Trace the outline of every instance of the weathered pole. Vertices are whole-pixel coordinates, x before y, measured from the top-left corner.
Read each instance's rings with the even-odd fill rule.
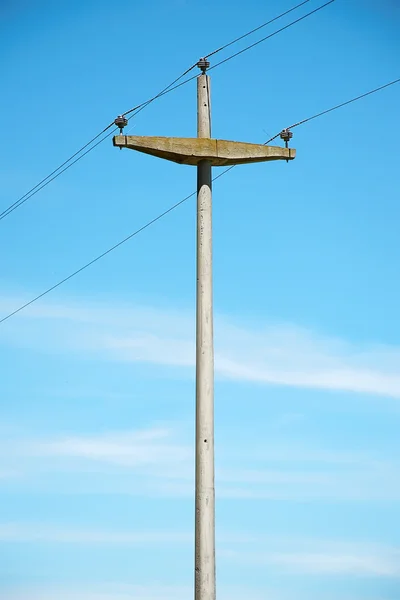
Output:
[[[214,478],[214,367],[213,322],[212,256],[212,169],[210,160],[201,160],[197,166],[197,279],[196,302],[196,409],[195,478],[195,600],[215,600],[216,595],[215,572],[215,501]],[[197,79],[197,130],[198,138],[211,138],[210,78],[206,73],[207,62],[200,61],[199,65],[203,72]]]

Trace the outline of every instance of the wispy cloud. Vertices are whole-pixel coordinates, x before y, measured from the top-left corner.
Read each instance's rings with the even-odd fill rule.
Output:
[[[325,575],[367,577],[381,577],[400,578],[400,548],[383,545],[364,543],[360,544],[345,542],[334,542],[314,540],[278,540],[275,550],[273,540],[266,544],[271,551],[266,552],[261,549],[256,551],[245,549],[240,551],[230,550],[222,551],[225,558],[241,564],[254,567],[271,566],[279,571],[305,575]]]
[[[78,528],[51,526],[42,523],[38,525],[14,523],[0,523],[0,541],[5,542],[39,542],[48,543],[102,545],[137,545],[142,546],[146,545],[175,544],[190,543],[193,536],[189,533],[181,533],[174,531],[134,531],[134,532],[106,530],[90,530],[82,528]]]
[[[342,554],[331,554],[311,553],[305,554],[297,553],[277,554],[266,557],[266,561],[286,569],[292,571],[314,575],[336,575],[375,576],[400,577],[400,552],[396,551],[386,556],[382,556],[378,554],[363,554],[359,555],[340,553]]]
[[[162,468],[167,464],[174,464],[177,468],[191,458],[192,453],[188,447],[174,442],[172,438],[172,430],[164,428],[150,428],[129,432],[123,431],[87,436],[65,436],[53,439],[31,441],[27,443],[27,451],[30,455],[84,459],[130,467],[141,467],[151,465],[158,465]]]
[[[193,596],[193,586],[152,585],[112,584],[107,583],[102,585],[97,584],[89,585],[55,587],[51,586],[42,587],[32,586],[25,588],[21,586],[6,589],[6,600],[129,600],[187,600]],[[219,585],[218,596],[221,600],[258,600],[265,600],[265,589],[259,591],[239,586],[232,587]],[[268,600],[289,600],[288,596],[272,591],[268,595]]]
[[[216,318],[216,372],[219,377],[256,383],[320,389],[339,390],[400,398],[400,347],[375,343],[359,344],[325,335],[290,324],[258,324],[257,328],[241,326],[225,318]],[[94,304],[78,305],[37,304],[1,326],[0,339],[6,344],[24,344],[41,351],[60,350],[79,353],[105,360],[148,363],[185,368],[194,366],[194,321],[191,314],[170,310],[112,305],[112,309]],[[19,303],[17,299],[3,299],[0,308],[5,312]]]
[[[219,560],[230,563],[238,562],[243,566],[258,568],[267,566],[272,567],[278,572],[288,572],[306,575],[329,575],[383,577],[400,578],[400,548],[377,544],[321,541],[317,539],[299,539],[287,537],[273,537],[256,534],[245,534],[233,532],[226,534],[220,532],[217,538],[217,547]],[[124,546],[154,547],[193,544],[193,533],[170,531],[134,531],[92,530],[83,528],[63,527],[40,523],[35,525],[27,523],[0,523],[0,542],[55,544],[101,545],[109,547]]]
[[[194,448],[185,428],[169,425],[133,431],[116,431],[107,433],[79,435],[55,435],[47,437],[30,438],[13,435],[0,444],[0,452],[6,465],[11,470],[25,472],[15,482],[6,479],[3,484],[20,489],[56,490],[60,493],[91,493],[137,495],[151,497],[192,497],[194,486]],[[371,456],[329,452],[315,448],[307,448],[284,439],[276,440],[271,438],[262,443],[246,441],[246,451],[242,452],[238,461],[234,442],[222,438],[217,445],[216,485],[219,499],[263,500],[268,499],[350,501],[390,501],[400,499],[400,465]]]
[[[189,586],[151,586],[129,585],[122,586],[118,584],[103,586],[95,585],[89,586],[74,586],[56,587],[52,586],[24,588],[20,586],[16,588],[0,588],[5,590],[4,600],[138,600],[187,600],[193,597],[193,588]],[[314,593],[310,590],[304,591],[292,584],[281,584],[278,589],[267,588],[264,584],[258,589],[235,586],[234,587],[218,586],[218,600],[224,600],[283,600],[328,600],[337,600],[338,594],[334,592],[319,591]],[[340,600],[365,600],[365,596],[361,592],[356,595],[340,594]],[[369,594],[368,599],[373,600],[391,600],[391,597]]]
[[[182,586],[154,585],[145,586],[137,585],[122,585],[117,583],[113,585],[107,584],[100,586],[96,584],[89,586],[82,585],[74,587],[70,586],[48,586],[44,587],[30,586],[28,589],[21,586],[5,589],[7,600],[56,600],[98,600],[132,600],[133,597],[136,600],[187,600],[193,592],[189,587]]]
[[[19,476],[19,474],[17,470],[10,470],[12,469],[5,470],[1,469],[0,472],[0,482],[3,478],[4,480],[12,478],[11,479],[15,478]]]

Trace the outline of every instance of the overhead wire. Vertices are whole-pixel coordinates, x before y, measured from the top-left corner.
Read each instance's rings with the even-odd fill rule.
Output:
[[[312,0],[303,0],[303,1],[270,20],[251,30],[220,47],[205,56],[204,58],[208,58],[220,52],[257,31],[276,21],[311,1]],[[174,81],[157,95],[142,104],[123,113],[121,116],[125,116],[139,108],[142,109],[156,99],[184,85],[197,77],[196,75],[185,80],[177,85],[174,85],[195,67],[197,66],[197,62],[196,62]],[[254,45],[252,45],[246,49],[248,49]],[[265,38],[258,43],[268,38]],[[235,53],[232,57],[237,55]],[[335,0],[331,0],[333,3]]]
[[[114,125],[113,121],[99,133],[26,193],[10,205],[0,213],[0,221],[7,217],[18,208],[29,200],[39,192],[89,153],[115,132],[117,128],[114,129],[101,138],[97,143],[91,146],[99,137]],[[183,81],[179,81],[188,74],[198,64],[196,62],[186,70],[166,87],[153,97],[138,105],[124,112],[121,116],[126,117],[130,115],[127,120],[138,114],[157,99],[177,89],[195,79],[197,74]],[[237,42],[245,38],[304,5],[311,0],[305,0],[268,21],[206,55],[207,58],[220,52]],[[330,1],[273,33],[252,44],[212,66],[211,69],[215,68],[272,37],[334,2],[335,0]],[[86,152],[82,152],[87,148]]]
[[[107,138],[112,134],[107,134],[95,144],[86,150],[86,151],[70,163],[70,159],[64,162],[62,166],[67,165],[61,170],[61,166],[31,190],[31,192],[21,198],[10,206],[0,214],[0,222],[15,210],[17,209],[44,188],[88,154],[104,141]],[[81,151],[89,145],[88,142],[81,150]],[[73,155],[75,157],[80,152],[78,152]],[[114,125],[112,124],[103,131]],[[98,138],[98,136],[91,141]]]
[[[4,317],[0,319],[0,324],[6,321],[48,294],[60,286],[91,266],[122,245],[163,218],[183,204],[188,200],[197,194],[193,192],[158,215],[114,245],[87,263],[43,292],[10,313]],[[347,101],[334,106],[296,123],[291,127],[299,126],[328,113],[338,109],[358,100],[360,100],[370,95],[400,82],[399,78],[360,95]],[[220,178],[237,166],[233,165],[224,170],[212,179],[213,182]],[[277,138],[280,134],[279,133],[268,140],[265,145]]]
[[[314,14],[325,8],[337,0],[329,0],[329,1],[290,23],[285,26],[252,44],[244,48],[230,56],[211,66],[209,70],[214,69],[238,56],[262,43],[294,25],[300,22]]]
[[[15,310],[6,316],[0,319],[0,324],[7,320],[31,305],[83,271],[85,270],[127,242],[163,218],[183,204],[188,200],[196,195],[197,192],[193,192],[170,207],[121,240],[93,259],[61,280]],[[211,179],[213,182],[221,177],[234,167],[230,167]]]
[[[394,80],[376,88],[351,99],[347,101],[343,102],[323,111],[312,116],[295,123],[284,129],[286,130],[290,130],[301,125],[334,111],[345,106],[355,102],[366,97],[391,86],[400,82],[400,78]],[[281,132],[279,132],[268,140],[265,144],[267,144],[273,141],[279,137]]]
[[[240,36],[220,47],[205,56],[206,59],[224,50],[234,44],[242,40],[265,27],[271,24],[277,20],[290,13],[311,1],[312,0],[304,0],[304,1],[291,8],[270,20],[266,22],[244,34]]]
[[[177,208],[182,204],[195,195],[195,191],[193,193],[186,197],[169,208],[123,239],[84,265],[40,294],[23,305],[5,317],[0,320],[0,324],[18,313],[60,286],[103,258],[110,253],[149,227],[158,221]]]
[[[269,35],[237,52],[223,60],[211,66],[208,70],[214,69],[265,41],[287,29],[336,1],[337,0],[329,0],[329,1],[306,14],[302,17],[291,22],[284,27],[276,31]],[[192,81],[198,77],[197,74],[175,85],[171,84],[172,87],[161,92],[157,96],[134,108],[121,114],[125,116],[134,110],[150,103],[155,99],[163,96],[175,90]],[[302,3],[283,13],[271,21],[272,22],[304,4],[305,2]],[[230,44],[228,44],[213,52],[212,55],[223,49]],[[205,55],[204,59],[207,58],[211,55]],[[247,34],[240,36],[244,38]],[[194,66],[198,66],[196,62]]]
[[[59,166],[32,188],[2,212],[0,214],[0,221],[3,216],[6,216],[6,213],[11,212],[14,208],[18,204],[30,194],[36,190],[42,184],[63,167],[72,160],[85,149],[95,141],[114,124],[111,123],[77,151]]]
[[[121,116],[126,116],[131,113],[135,111],[135,115],[145,108],[154,101],[167,93],[172,90],[171,88],[175,89],[180,86],[172,87],[198,65],[196,62],[185,71],[165,88],[157,94],[148,100],[137,106],[124,112]],[[193,77],[188,80],[187,79],[185,83],[193,79]]]
[[[98,134],[48,175],[26,193],[2,212],[0,214],[0,221],[7,217],[11,213],[22,205],[57,178],[93,150],[105,140],[118,130],[115,128],[104,136],[95,144],[89,148],[88,147],[115,124],[112,122]],[[163,95],[183,77],[189,73],[197,64],[194,64],[155,96],[125,112],[122,116],[131,115],[127,120],[129,121],[132,117],[136,115],[162,95]],[[88,150],[81,154],[87,147]]]

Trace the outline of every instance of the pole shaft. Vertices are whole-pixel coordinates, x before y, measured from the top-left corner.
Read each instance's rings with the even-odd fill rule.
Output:
[[[214,360],[213,337],[212,280],[212,204],[211,181],[211,162],[203,159],[197,167],[197,269],[196,334],[196,462],[195,509],[195,600],[215,600],[215,502],[214,479]],[[198,120],[198,137],[211,138],[210,99],[210,78],[203,73],[197,80]]]

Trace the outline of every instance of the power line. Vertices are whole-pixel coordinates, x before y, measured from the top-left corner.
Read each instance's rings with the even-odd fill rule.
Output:
[[[106,131],[113,125],[111,123],[99,133],[76,152],[48,175],[47,177],[43,179],[36,185],[27,192],[2,212],[0,214],[0,220],[15,208],[17,208],[16,204],[17,206],[23,200],[28,196],[37,189],[38,192],[37,188],[58,171],[79,154],[86,148],[95,141]]]
[[[4,318],[0,319],[0,323],[2,323],[43,297],[80,273],[134,237],[155,223],[174,210],[179,206],[195,195],[195,192],[194,192],[151,220],[128,236],[99,255],[63,279],[40,294],[11,313]]]
[[[101,138],[97,143],[92,146],[82,154],[81,153],[104,133],[115,124],[112,122],[92,139],[43,179],[35,186],[6,209],[0,213],[0,221],[7,217],[11,213],[22,205],[35,195],[41,190],[89,153],[114,133],[118,129],[113,129],[112,131]],[[193,65],[185,71],[158,94],[148,100],[124,113],[123,116],[132,113],[128,120],[140,112],[158,98],[169,91],[171,87],[175,84],[191,70],[197,65]],[[73,160],[76,156],[77,158]]]
[[[196,195],[196,191],[192,193],[173,205],[120,241],[90,261],[46,290],[6,316],[0,319],[0,324],[7,320],[18,313],[45,296],[63,284],[91,266],[142,232],[163,218],[176,209],[188,200]],[[212,179],[213,182],[221,177],[233,168],[233,165],[223,171]]]
[[[195,191],[154,218],[122,240],[111,247],[60,281],[4,317],[0,320],[0,324],[4,322],[51,292],[109,254],[116,249],[152,225],[166,216],[188,200],[196,195]],[[400,82],[400,78],[390,82],[333,107],[323,111],[296,123],[291,128],[298,126],[361,99],[395,84]],[[235,165],[229,167],[212,179],[215,181],[233,169]],[[277,138],[280,134],[279,133],[264,143],[267,144]]]
[[[216,68],[260,44],[285,30],[307,18],[319,11],[323,9],[334,2],[336,0],[329,0],[329,1],[290,23],[285,26],[252,44],[237,52],[212,66],[209,70]]]
[[[336,1],[334,0],[329,0],[329,1],[283,27],[276,31],[239,51],[210,67],[208,70],[214,69],[267,40],[301,21],[326,7]],[[172,87],[161,92],[154,98],[122,114],[122,117],[130,113],[130,112],[150,103],[155,99],[163,96],[175,90],[197,78],[197,74],[175,85],[171,84]],[[251,31],[211,53],[211,54],[204,56],[206,58],[220,51],[253,32],[280,18],[311,0],[306,0],[291,9],[279,15],[270,21]],[[186,72],[188,72],[194,67],[192,67]],[[182,75],[179,79],[180,79],[184,76]]]
[[[305,0],[268,21],[253,29],[238,37],[208,54],[203,58],[208,58],[220,52],[241,40],[281,18],[308,3],[311,0]],[[134,107],[121,115],[126,116],[139,107],[142,111],[142,106],[150,104],[154,100],[182,86],[196,78],[198,76],[191,77],[178,85],[174,85],[194,68],[197,66],[197,62],[192,66],[164,90],[149,100],[138,107]]]
[[[160,92],[145,102],[123,113],[122,112],[122,116],[126,116],[134,111],[136,112],[134,116],[154,101],[167,93],[181,86],[174,86],[179,81],[192,70],[198,65],[195,63],[191,66],[165,88]],[[195,77],[191,77],[183,83],[190,81]]]
[[[391,86],[400,82],[400,78],[392,81],[367,92],[337,105],[298,122],[286,128],[288,130],[292,129],[310,121],[320,117],[336,110],[357,101],[375,93]],[[267,144],[279,137],[280,132],[268,140],[265,144]]]
[[[306,4],[311,0],[304,0],[304,1],[281,14],[255,28],[244,34],[238,37],[210,53],[205,56],[205,58],[209,58],[214,55],[224,50],[232,45],[265,27],[286,15]]]
[[[115,129],[103,137],[94,145],[81,155],[81,153],[100,137],[104,133],[114,125],[111,123],[81,148],[21,197],[0,213],[0,221],[5,218],[35,195],[99,145],[116,131]],[[188,83],[197,77],[196,75],[186,79],[182,82],[181,79],[186,75],[195,67],[197,62],[185,71],[165,88],[148,100],[124,112],[121,116],[125,116],[130,115],[128,120],[140,113],[145,108],[157,99],[171,92]],[[291,23],[256,42],[211,67],[211,69],[215,68],[272,37],[334,2],[335,0],[330,1]],[[223,50],[237,42],[286,15],[310,1],[311,0],[304,0],[304,1],[261,25],[215,50],[206,56],[207,58]]]
[[[71,167],[99,145],[106,139],[118,130],[114,129],[103,137],[95,144],[78,157],[78,155],[86,148],[101,136],[105,132],[112,127],[114,123],[110,123],[107,127],[61,165],[40,182],[33,188],[18,200],[11,205],[0,214],[0,221],[7,217],[11,213],[27,201]],[[159,97],[164,94],[178,81],[197,65],[193,65],[172,82],[158,94],[141,104],[124,113],[123,116],[129,113],[132,113],[128,120],[135,116]],[[71,162],[75,157],[77,158]]]
[[[53,181],[93,150],[107,138],[112,134],[107,134],[98,141],[98,142],[89,148],[82,154],[74,160],[68,164],[69,161],[64,162],[62,166],[66,165],[63,169],[59,171],[56,170],[51,174],[56,173],[52,178],[50,175],[36,186],[31,192],[30,194],[23,197],[17,202],[16,202],[7,209],[0,214],[0,221],[7,217],[11,213],[22,205]],[[115,129],[111,132],[111,133],[115,132]],[[100,136],[95,136],[97,137],[93,139],[96,139]],[[74,155],[76,157],[79,152]],[[88,144],[83,147],[87,147]]]

